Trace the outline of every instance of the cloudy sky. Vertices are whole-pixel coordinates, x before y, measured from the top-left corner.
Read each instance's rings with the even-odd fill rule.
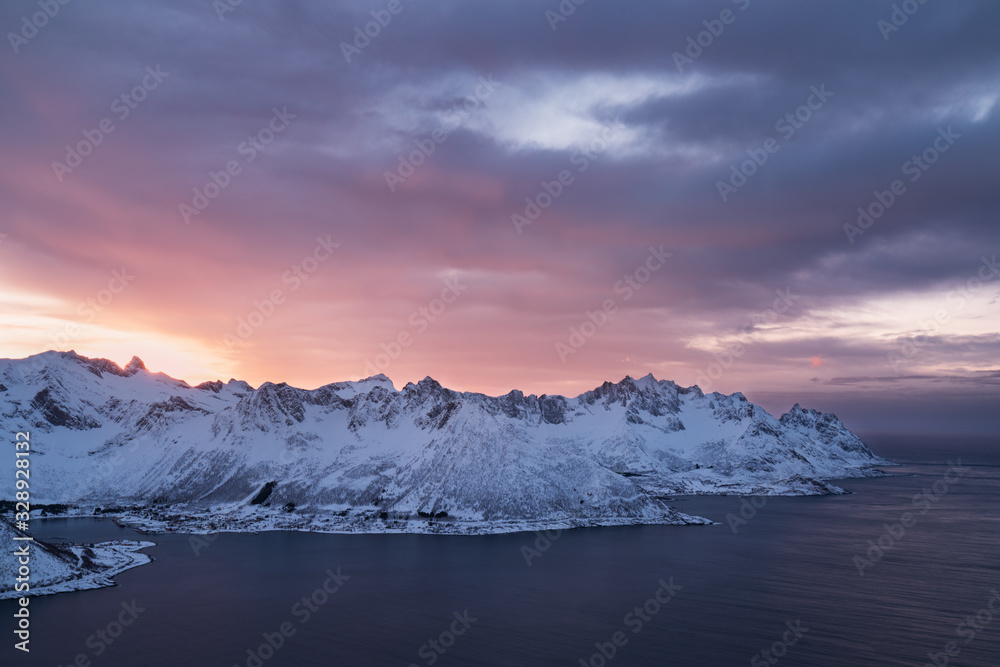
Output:
[[[233,377],[308,387],[385,372],[399,387],[428,375],[453,388],[497,394],[511,390],[574,395],[608,380],[649,374],[712,390],[739,391],[778,414],[795,402],[840,414],[850,426],[865,429],[986,429],[999,427],[1000,371],[1000,171],[1000,4],[991,0],[929,3],[862,0],[764,2],[760,0],[664,1],[353,2],[216,0],[51,3],[13,0],[0,6],[0,244],[0,356],[14,358],[58,348],[126,363],[134,353],[149,367],[191,381]]]

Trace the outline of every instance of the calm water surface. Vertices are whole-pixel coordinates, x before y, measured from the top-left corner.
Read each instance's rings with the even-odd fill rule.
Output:
[[[188,535],[152,535],[154,563],[119,575],[117,587],[33,599],[32,653],[27,660],[8,643],[0,652],[1,665],[70,665],[80,654],[93,665],[153,666],[164,665],[441,665],[596,665],[763,665],[761,650],[776,650],[777,664],[809,666],[923,665],[953,640],[961,651],[949,665],[1000,666],[1000,615],[981,625],[967,645],[956,626],[988,605],[992,589],[1000,590],[1000,456],[995,439],[873,438],[867,439],[877,452],[905,463],[892,471],[906,476],[841,482],[851,496],[769,499],[735,532],[727,516],[740,514],[740,497],[677,498],[677,508],[722,522],[711,527],[635,527],[565,531],[527,565],[522,547],[534,547],[535,534],[472,537],[328,535],[283,532],[219,536],[195,554]],[[34,522],[33,534],[46,540],[87,541],[139,537],[106,521],[79,519]],[[853,557],[864,554],[907,511],[916,521],[860,574]],[[122,605],[134,602],[141,612],[110,644],[96,638],[98,629],[115,632]],[[345,580],[335,594],[316,594],[314,612],[295,604],[318,591],[338,567]],[[294,631],[276,652],[264,649],[262,662],[248,655],[285,624]],[[670,578],[679,589],[666,605],[649,602]],[[800,628],[801,638],[785,647],[789,621]],[[966,470],[949,472],[947,460],[959,457]],[[5,620],[14,609],[10,601],[0,604]],[[915,505],[912,499],[926,488],[930,494]],[[613,658],[599,656],[598,642]],[[627,614],[647,604],[641,616]]]

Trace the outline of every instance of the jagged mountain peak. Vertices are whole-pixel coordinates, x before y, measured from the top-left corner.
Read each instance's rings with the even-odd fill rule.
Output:
[[[821,415],[825,414],[811,408],[807,408],[803,407],[800,403],[796,402],[789,410],[789,413],[802,413],[810,415],[823,416]]]
[[[662,496],[680,493],[815,493],[827,486],[817,480],[863,475],[880,461],[836,417],[796,407],[778,420],[737,393],[726,396],[647,376],[605,383],[576,397],[525,394],[518,389],[497,397],[448,389],[429,376],[398,391],[384,374],[309,390],[267,381],[256,389],[238,380],[205,382],[196,387],[141,368],[137,360],[121,368],[111,362],[56,352],[0,363],[0,414],[9,428],[39,430],[36,496],[43,501],[81,505],[185,503],[196,513],[221,504],[232,509],[233,517],[246,517],[246,503],[269,483],[273,507],[292,506],[305,515],[367,532],[386,516],[419,517],[446,510],[448,518],[486,532],[543,526],[673,522],[680,516],[663,504]],[[10,460],[0,459],[0,477],[9,473]]]
[[[132,358],[124,368],[124,372],[129,375],[133,375],[141,370],[147,370],[147,369],[143,361],[137,356],[133,356]]]
[[[424,388],[434,390],[442,389],[443,387],[440,383],[430,376],[426,376],[415,384],[409,382],[407,386],[415,386],[419,388]]]
[[[121,377],[129,377],[146,368],[142,360],[135,355],[124,368],[109,359],[101,358],[91,358],[78,354],[74,350],[66,351],[59,351],[51,350],[19,360],[0,360],[10,362],[18,362],[18,368],[23,378],[33,373],[48,374],[57,373],[72,368],[77,368],[85,370],[99,377],[103,377],[105,373]]]
[[[835,427],[847,432],[846,428],[836,415],[832,413],[824,413],[814,409],[808,408],[804,408],[798,403],[794,403],[796,404],[780,417],[781,423],[802,425],[810,427],[815,427],[822,424],[827,429]]]
[[[89,358],[78,354],[74,351],[59,353],[63,359],[80,364],[99,377],[101,377],[103,373],[107,373],[121,377],[128,377],[138,372],[139,368],[133,366],[133,362],[138,362],[138,366],[143,369],[146,369],[141,360],[134,356],[127,366],[123,368],[113,361],[103,358]]]
[[[194,387],[198,389],[213,391],[215,393],[219,393],[224,385],[220,380],[216,380],[212,381],[206,381],[199,384]]]
[[[519,389],[513,389],[502,397],[507,405],[538,402],[547,418],[561,420],[552,412],[572,401],[594,404],[632,406],[656,414],[676,410],[680,396],[688,395],[694,398],[709,397],[716,406],[725,406],[731,412],[735,411],[758,415],[767,414],[764,410],[749,401],[741,391],[728,395],[716,392],[706,395],[697,385],[682,387],[669,380],[659,380],[651,372],[640,378],[625,375],[619,382],[605,381],[600,385],[571,399],[560,395],[544,394],[540,396],[526,395]],[[56,351],[52,350],[18,360],[1,360],[15,365],[22,380],[36,372],[47,378],[45,385],[57,393],[63,393],[56,379],[68,368],[77,368],[99,377],[107,375],[129,378],[142,372],[178,387],[188,387],[187,383],[160,373],[150,373],[142,360],[136,355],[123,367],[108,359],[86,357],[74,351]],[[284,382],[265,382],[256,389],[244,381],[232,378],[225,384],[218,380],[202,382],[196,388],[218,394],[225,390],[238,396],[261,393],[266,394],[278,393],[285,399],[291,396],[306,397],[310,391],[291,386]],[[387,375],[379,373],[360,380],[331,383],[323,388],[346,399],[355,394],[367,394],[378,387],[390,395],[400,393]],[[472,397],[480,395],[453,391],[443,386],[432,377],[427,376],[416,383],[408,382],[401,391],[410,394]],[[780,419],[785,423],[816,423],[838,421],[836,415],[822,413],[796,404]],[[386,395],[380,392],[376,400],[383,400]]]

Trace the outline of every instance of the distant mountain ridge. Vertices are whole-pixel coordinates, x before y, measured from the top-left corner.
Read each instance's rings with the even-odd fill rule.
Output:
[[[556,527],[650,523],[704,523],[667,506],[668,495],[702,493],[798,495],[841,492],[824,480],[881,474],[873,467],[883,462],[835,417],[797,406],[777,419],[739,394],[726,396],[647,377],[609,382],[576,397],[525,395],[517,389],[499,397],[448,390],[430,377],[397,390],[385,375],[308,390],[267,382],[256,389],[238,380],[206,382],[196,386],[150,371],[135,357],[123,368],[106,359],[90,359],[71,352],[48,352],[21,360],[0,360],[0,413],[8,430],[32,430],[32,496],[35,502],[64,503],[89,513],[98,507],[136,525],[197,530],[283,528],[347,531],[496,532]],[[12,474],[13,457],[4,457],[0,470]]]

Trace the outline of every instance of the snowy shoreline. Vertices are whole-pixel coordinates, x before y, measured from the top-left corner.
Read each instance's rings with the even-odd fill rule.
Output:
[[[50,558],[54,546],[38,541],[30,542],[33,566],[30,589],[26,591],[16,591],[14,573],[5,573],[0,582],[0,600],[24,597],[33,597],[116,586],[114,577],[126,571],[152,562],[154,558],[140,551],[156,544],[149,541],[116,540],[95,544],[71,545],[59,545],[55,548],[60,555],[71,555],[76,557],[76,564],[65,558]]]
[[[269,531],[289,531],[334,534],[393,534],[482,535],[564,530],[580,528],[646,525],[712,525],[717,523],[706,518],[685,513],[668,504],[677,498],[707,496],[745,497],[749,496],[796,497],[851,494],[826,480],[797,480],[791,484],[768,487],[734,484],[728,487],[666,494],[658,497],[660,512],[635,516],[554,517],[547,519],[521,519],[479,520],[456,517],[435,518],[403,513],[376,514],[371,508],[339,511],[309,511],[290,513],[276,508],[235,504],[212,508],[181,504],[167,508],[146,508],[95,516],[110,518],[117,524],[147,535],[170,534],[206,535],[224,533],[255,533]],[[896,475],[872,467],[856,476],[837,480],[889,477]]]
[[[101,512],[89,507],[68,507],[64,513],[33,517],[33,520],[58,519],[107,519],[145,535],[168,534],[191,535],[193,549],[205,548],[217,535],[279,531],[307,532],[325,534],[412,534],[466,536],[545,532],[558,532],[580,528],[651,525],[719,525],[715,521],[682,512],[666,503],[688,497],[711,496],[744,496],[794,497],[845,494],[849,492],[827,481],[811,479],[810,483],[778,484],[769,488],[758,485],[740,485],[658,496],[659,512],[636,516],[569,516],[547,519],[468,520],[457,517],[431,517],[400,513],[375,515],[368,511],[345,511],[288,512],[278,508],[233,504],[206,508],[183,504],[166,507],[121,508],[116,512]],[[0,582],[0,599],[41,596],[115,586],[114,577],[130,569],[150,563],[154,559],[140,550],[156,545],[153,541],[116,540],[97,544],[71,545],[51,545],[34,541],[34,553],[49,558],[48,571],[36,580],[34,569],[32,589],[26,593],[13,590],[14,572],[4,572]],[[854,477],[836,480],[897,476],[873,467]],[[13,537],[20,533],[4,520],[4,535],[13,546]]]
[[[677,498],[707,496],[746,497],[750,496],[789,497],[839,495],[851,493],[833,483],[847,480],[895,476],[899,474],[872,467],[856,471],[856,476],[829,480],[798,478],[767,485],[734,482],[713,487],[656,489],[657,511],[631,516],[566,516],[546,518],[510,518],[491,520],[457,516],[431,517],[424,514],[401,512],[381,512],[375,507],[303,507],[290,512],[277,507],[231,503],[206,507],[192,503],[178,503],[164,506],[120,507],[115,511],[95,511],[94,507],[68,507],[63,513],[33,516],[31,520],[60,519],[107,519],[145,535],[168,534],[208,535],[222,533],[254,533],[270,531],[289,531],[334,534],[396,534],[481,535],[563,530],[579,528],[642,525],[710,525],[716,523],[708,519],[684,513],[669,504]],[[886,461],[880,464],[891,468],[897,464]]]

